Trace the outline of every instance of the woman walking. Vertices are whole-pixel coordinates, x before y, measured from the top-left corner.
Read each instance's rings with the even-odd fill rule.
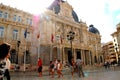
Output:
[[[76,63],[75,65],[75,62],[73,58],[71,61],[71,71],[72,77],[74,77],[75,67]]]

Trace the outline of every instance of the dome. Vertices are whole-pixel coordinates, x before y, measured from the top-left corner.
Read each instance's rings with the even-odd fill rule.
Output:
[[[62,0],[54,0],[52,4],[48,7],[48,9],[53,10],[54,8],[55,14],[58,14],[60,11],[60,6],[59,2],[61,1],[62,3],[66,2]],[[79,22],[79,20],[77,15],[75,11],[73,10],[72,9],[72,14],[74,21]]]
[[[89,28],[89,32],[91,32],[96,34],[100,34],[100,33],[97,28],[94,27],[94,25],[90,25]]]

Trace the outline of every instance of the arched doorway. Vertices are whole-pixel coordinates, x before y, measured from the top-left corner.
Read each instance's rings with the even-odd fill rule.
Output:
[[[11,49],[10,54],[11,55],[10,59],[11,63],[16,63],[17,57],[17,51],[15,49]]]
[[[31,60],[29,49],[28,51],[27,49],[25,53],[24,51],[23,59],[23,63],[30,64]],[[25,58],[25,63],[24,61]]]
[[[72,53],[70,48],[65,47],[64,50],[64,54],[65,52],[64,56],[65,62],[69,63],[70,65],[71,63],[71,59],[73,58]]]
[[[76,52],[77,56],[76,57],[77,59],[81,59],[81,54],[80,50],[77,50]]]
[[[72,55],[71,50],[68,50],[68,61],[71,65],[71,59],[73,58]]]
[[[94,56],[94,63],[97,63],[97,58],[98,57]]]

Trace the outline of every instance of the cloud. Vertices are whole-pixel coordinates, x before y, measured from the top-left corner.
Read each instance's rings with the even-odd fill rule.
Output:
[[[30,0],[32,1],[28,0],[23,0],[25,1],[17,0],[0,0],[0,3],[2,3],[6,5],[10,5],[10,6],[24,11],[34,14],[38,13],[36,14],[40,13],[54,1],[52,0],[43,0],[45,1],[39,0],[34,0],[36,1]]]
[[[120,9],[120,5],[119,7],[120,0],[108,0],[105,2],[109,4],[109,10],[112,12],[116,10],[119,10]]]
[[[120,9],[119,5],[120,1],[118,0],[112,1],[114,0],[75,0],[77,1],[68,0],[70,3],[74,8],[74,9],[77,13],[80,19],[81,19],[87,23],[87,25],[93,24],[100,32],[102,40],[102,42],[106,42],[112,40],[111,35],[115,30],[116,28],[115,21],[117,17],[117,20],[120,16],[116,16],[114,12],[115,11],[119,9]]]

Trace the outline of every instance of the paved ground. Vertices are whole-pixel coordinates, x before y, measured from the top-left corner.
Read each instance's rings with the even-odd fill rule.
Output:
[[[42,77],[41,78],[36,75],[24,75],[25,74],[27,73],[23,73],[23,75],[20,75],[19,74],[14,76],[13,75],[11,80],[120,80],[120,71],[108,71],[106,72],[98,72],[86,73],[86,77],[82,78],[79,78],[76,74],[73,78],[71,75],[64,75],[64,77],[59,79],[58,79],[56,74],[55,78],[50,78],[49,76],[45,75]],[[32,72],[31,74],[33,74]]]
[[[26,73],[20,72],[12,72],[11,75],[11,80],[116,80],[120,80],[120,71],[118,70],[107,70],[101,69],[103,70],[99,69],[101,70],[95,70],[87,71],[83,72],[85,73],[85,77],[83,78],[79,78],[76,73],[74,77],[73,77],[68,73],[69,74],[65,74],[63,78],[60,78],[58,79],[56,74],[55,77],[56,78],[50,78],[48,74],[48,72],[44,72],[43,75],[44,76],[40,78],[39,76],[38,78],[38,73],[36,72],[24,72]]]

